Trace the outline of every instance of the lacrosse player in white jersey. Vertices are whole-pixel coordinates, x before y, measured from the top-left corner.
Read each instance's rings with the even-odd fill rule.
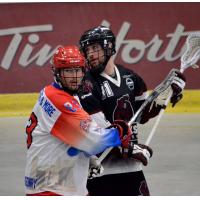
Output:
[[[99,127],[94,120],[91,119],[88,113],[83,110],[78,101],[74,96],[80,88],[85,71],[85,60],[76,46],[66,46],[64,47],[59,47],[53,56],[52,61],[52,69],[54,77],[54,82],[43,89],[40,93],[38,100],[35,105],[29,119],[26,127],[27,147],[27,158],[25,174],[25,191],[26,195],[43,196],[70,195],[87,195],[86,183],[88,175],[89,164],[90,156],[97,154],[105,150],[106,148],[121,145],[128,145],[131,131],[126,122],[120,121],[120,124],[116,124],[106,129]],[[121,141],[125,135],[125,138]]]
[[[112,56],[116,53],[115,44],[115,37],[112,31],[108,28],[103,26],[99,26],[84,32],[80,39],[80,48],[87,60],[89,71],[86,76],[85,80],[87,87],[79,94],[82,106],[93,118],[97,118],[100,123],[99,116],[104,114],[106,119],[111,123],[118,119],[124,120],[128,122],[144,102],[147,97],[147,88],[145,83],[141,77],[133,71],[124,67],[121,65],[115,64]],[[112,195],[116,196],[123,195],[123,196],[130,195],[150,195],[148,187],[140,164],[147,165],[150,157],[152,156],[152,150],[146,145],[137,144],[137,126],[132,126],[133,136],[128,149],[114,148],[105,159],[102,163],[105,172],[95,178],[89,180],[87,185],[90,195]],[[145,123],[151,118],[155,117],[159,113],[161,109],[165,107],[164,103],[167,97],[166,93],[162,93],[152,102],[147,105],[142,114],[137,120],[138,123]],[[172,82],[173,94],[171,100],[174,106],[179,100],[182,95],[182,91],[185,85],[185,79],[183,75],[176,70],[176,75]]]

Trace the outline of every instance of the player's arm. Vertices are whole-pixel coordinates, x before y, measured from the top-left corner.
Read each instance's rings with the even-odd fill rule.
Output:
[[[135,102],[134,111],[137,112],[137,111],[145,101],[147,98],[149,94],[148,95],[146,83],[144,81],[139,75],[135,74],[133,74],[134,81],[135,85],[135,90],[134,88],[135,94]],[[151,118],[155,117],[160,111],[162,107],[160,106],[154,106],[150,109],[151,104],[149,104],[143,109],[141,114],[140,115],[137,119],[137,122],[142,124],[145,123]]]
[[[58,139],[71,146],[87,153],[91,155],[94,155],[104,151],[107,148],[121,145],[121,138],[126,134],[123,130],[124,128],[119,126],[117,127],[102,128],[98,126],[96,122],[90,118],[89,114],[83,110],[78,102],[74,103],[70,102],[72,106],[66,106],[66,99],[62,100],[61,98],[56,98],[57,104],[56,102],[58,108],[59,106],[61,113],[53,126],[51,130],[51,134],[58,138]]]
[[[150,102],[149,103],[144,109],[138,120],[138,122],[142,123],[142,124],[147,122],[149,119],[154,117],[158,115],[161,109],[166,108],[165,104],[164,104],[170,92],[171,89],[172,91],[172,96],[170,100],[172,104],[173,108],[174,107],[176,103],[180,101],[183,95],[182,92],[185,86],[186,79],[185,78],[183,74],[181,74],[177,69],[175,72],[175,76],[173,77],[170,77],[170,72],[169,75],[167,77],[158,87],[160,87],[164,88],[158,95],[157,97]],[[136,106],[137,106],[136,110],[140,108],[140,106],[144,103],[145,99],[146,98],[142,99],[140,96],[136,96]],[[140,87],[140,93],[141,95],[142,91],[145,92],[145,84],[141,78],[139,76],[138,81],[140,78]],[[172,79],[169,86],[167,87],[165,87],[166,84],[170,78]],[[137,98],[139,99],[137,102]]]

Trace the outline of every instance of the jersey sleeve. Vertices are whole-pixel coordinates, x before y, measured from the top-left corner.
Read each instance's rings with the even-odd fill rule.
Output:
[[[94,93],[90,92],[86,94],[79,94],[80,101],[81,105],[85,111],[91,115],[92,114],[93,114],[97,113],[101,111],[101,103],[97,97],[96,97]]]
[[[97,125],[95,121],[90,118],[89,114],[84,111],[76,99],[69,95],[67,98],[64,92],[58,92],[55,96],[55,92],[52,96],[51,90],[45,92],[51,104],[53,104],[57,110],[59,110],[60,114],[50,130],[50,133],[57,138],[67,144],[78,149],[86,152],[91,155],[99,153],[103,151],[107,148],[113,146],[119,146],[121,143],[117,129],[105,129],[101,128]]]
[[[147,96],[147,87],[145,82],[144,81],[139,75],[136,74],[134,75],[135,79],[135,84],[136,90],[135,90],[136,92],[135,97],[136,95],[135,99],[136,101],[145,100]]]
[[[135,103],[134,110],[137,111],[148,96],[147,87],[145,82],[144,81],[138,74],[134,73],[131,75],[133,75],[133,79],[135,84],[135,90],[134,88],[135,96]]]
[[[148,96],[147,87],[144,81],[139,75],[135,74],[135,84],[136,90],[135,88],[136,93],[135,100],[135,110],[137,111],[141,106],[144,102],[145,100]],[[150,119],[158,115],[161,109],[161,107],[159,106],[155,106],[155,104],[151,105],[151,103],[146,106],[146,107],[143,111],[139,119],[138,120],[139,123],[143,124],[149,121],[149,119]]]

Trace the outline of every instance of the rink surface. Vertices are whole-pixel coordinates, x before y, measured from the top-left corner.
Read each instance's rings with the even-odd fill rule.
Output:
[[[158,196],[158,195],[165,196],[187,196],[200,195],[200,114],[164,114],[164,115],[152,140],[151,145],[154,151],[154,154],[148,166],[143,168],[150,189],[151,195]],[[0,196],[17,196],[24,195],[24,175],[26,154],[25,135],[25,128],[27,117],[20,117],[14,118],[0,118]],[[152,126],[154,119],[145,125],[139,127],[141,141],[144,142]]]

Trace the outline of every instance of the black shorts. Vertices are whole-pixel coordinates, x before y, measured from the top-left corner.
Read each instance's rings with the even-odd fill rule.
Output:
[[[150,195],[149,191],[144,175],[142,171],[125,173],[118,174],[104,175],[104,176],[88,180],[87,184],[87,188],[90,196],[140,196],[140,195],[144,196],[148,196]]]

